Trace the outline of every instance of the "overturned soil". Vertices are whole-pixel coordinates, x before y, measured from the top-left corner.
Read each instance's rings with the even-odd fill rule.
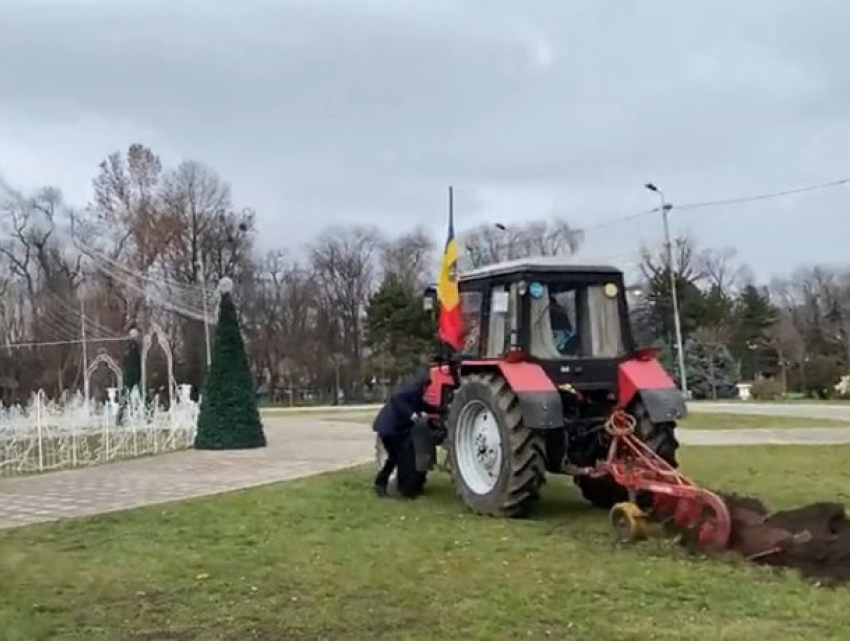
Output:
[[[820,502],[789,510],[771,513],[764,503],[755,498],[730,494],[720,494],[729,509],[732,519],[731,550],[756,563],[776,567],[795,569],[805,577],[827,584],[850,583],[850,521],[847,517],[844,505],[836,502]]]

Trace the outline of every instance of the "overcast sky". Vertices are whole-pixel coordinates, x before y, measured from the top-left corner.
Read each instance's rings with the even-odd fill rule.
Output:
[[[392,234],[420,222],[444,237],[446,185],[455,184],[457,230],[487,221],[507,223],[557,214],[582,227],[656,206],[655,196],[641,187],[648,179],[660,185],[674,204],[778,190],[850,177],[850,4],[845,0],[696,1],[684,0],[123,0],[0,0],[0,174],[20,188],[59,185],[73,203],[86,203],[98,161],[137,140],[154,148],[168,165],[190,157],[209,164],[231,183],[237,202],[257,208],[263,245],[296,246],[327,225],[358,221],[378,224]],[[673,214],[674,229],[691,231],[703,244],[732,245],[764,277],[803,262],[850,261],[850,186],[772,201]],[[626,267],[641,242],[659,242],[662,221],[655,215],[588,233],[583,255],[590,259],[613,257]]]

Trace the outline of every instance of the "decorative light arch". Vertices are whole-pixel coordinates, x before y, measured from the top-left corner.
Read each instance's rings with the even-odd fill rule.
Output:
[[[170,346],[167,340],[167,336],[160,326],[156,323],[152,323],[149,330],[145,334],[143,338],[141,357],[141,397],[143,401],[147,398],[146,394],[147,390],[147,357],[153,343],[154,337],[166,356],[167,369],[169,402],[169,407],[173,406],[176,383],[173,370],[173,357]]]
[[[102,365],[104,365],[115,374],[118,389],[123,388],[123,373],[120,367],[114,359],[105,351],[101,351],[87,366],[84,375],[84,393],[85,401],[88,405],[90,398],[90,384],[91,378],[95,371]]]

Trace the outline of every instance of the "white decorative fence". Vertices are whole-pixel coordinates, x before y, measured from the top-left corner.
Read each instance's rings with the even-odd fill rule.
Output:
[[[96,465],[117,460],[157,454],[192,447],[195,435],[199,405],[189,398],[189,386],[183,385],[177,394],[170,394],[171,400],[167,409],[161,408],[157,398],[148,406],[135,389],[124,404],[117,402],[117,388],[108,389],[109,399],[104,403],[94,403],[78,393],[57,401],[48,400],[40,390],[26,407],[15,406],[6,410],[0,410],[0,477]]]

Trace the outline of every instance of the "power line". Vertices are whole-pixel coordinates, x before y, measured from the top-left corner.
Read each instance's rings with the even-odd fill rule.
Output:
[[[7,349],[18,348],[24,348],[41,347],[79,344],[83,343],[83,339],[70,339],[68,340],[37,342],[10,343],[0,346]],[[112,337],[110,338],[86,338],[85,343],[97,343],[114,342],[132,340],[128,337]]]
[[[116,336],[116,332],[102,325],[87,315],[81,315],[80,309],[75,309],[59,296],[50,290],[47,290],[48,295],[57,302],[71,318],[82,318],[83,322],[88,326],[100,333],[110,337]],[[72,324],[75,328],[75,332],[79,329],[73,321]]]
[[[828,182],[815,184],[802,187],[782,190],[752,195],[727,198],[717,200],[688,203],[681,205],[673,205],[673,209],[681,211],[735,204],[740,204],[777,198],[808,192],[833,188],[850,184],[850,178],[846,178]],[[659,207],[654,208],[610,219],[597,224],[581,228],[577,231],[587,232],[613,226],[659,212]]]
[[[182,292],[187,296],[194,296],[201,299],[205,296],[202,287],[195,284],[185,283],[177,281],[164,275],[152,276],[131,268],[119,261],[97,250],[77,237],[72,237],[73,242],[79,250],[95,261],[96,265],[102,264],[108,264],[122,273],[144,282]],[[207,292],[206,297],[209,299],[214,298],[214,294]]]
[[[762,194],[717,200],[692,203],[679,206],[674,206],[674,210],[691,210],[701,208],[758,201],[787,196],[807,192],[832,188],[845,185],[850,183],[850,178],[798,188],[766,193]]]
[[[577,230],[584,233],[613,226],[651,214],[659,212],[659,208],[652,208],[605,221],[594,225],[583,227]]]

